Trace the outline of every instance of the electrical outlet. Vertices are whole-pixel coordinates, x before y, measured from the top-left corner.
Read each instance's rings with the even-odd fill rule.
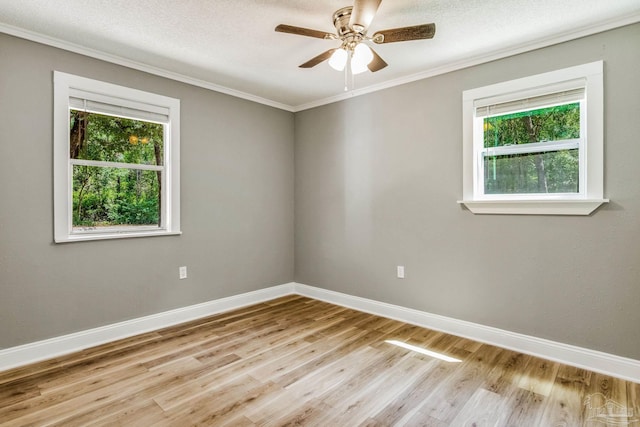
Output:
[[[406,278],[405,277],[405,267],[403,266],[397,266],[397,278],[402,279]]]
[[[186,266],[183,266],[179,267],[179,278],[182,279],[186,279],[187,277],[187,268]]]

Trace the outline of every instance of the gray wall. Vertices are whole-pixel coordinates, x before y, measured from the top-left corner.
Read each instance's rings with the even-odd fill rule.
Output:
[[[640,93],[638,81],[640,66],[640,28],[638,24],[298,113],[295,119],[296,281],[306,284],[637,359],[640,359],[640,156]],[[462,196],[462,120],[461,98],[463,90],[601,59],[605,60],[605,195],[613,201],[589,217],[533,216],[476,216],[455,203]],[[396,265],[406,266],[406,280],[395,279]]]
[[[640,25],[635,25],[295,114],[286,112],[1,34],[0,39],[0,323],[0,349],[296,280],[308,284],[549,339],[640,359],[640,179],[640,100],[638,84]],[[475,216],[455,203],[461,196],[461,96],[462,90],[600,59],[605,60],[605,195],[613,201],[590,217]],[[89,242],[56,245],[52,241],[52,74],[53,69],[180,98],[182,102],[182,236]],[[188,265],[190,278],[181,281],[176,277],[179,265]],[[406,265],[407,279],[395,279],[395,265]]]
[[[287,112],[23,40],[0,34],[0,348],[9,347],[292,281],[294,274],[294,144],[294,116]],[[183,235],[63,244],[53,244],[52,165],[52,70],[58,70],[181,99],[181,207]],[[181,264],[188,267],[189,279],[178,281],[178,268]]]

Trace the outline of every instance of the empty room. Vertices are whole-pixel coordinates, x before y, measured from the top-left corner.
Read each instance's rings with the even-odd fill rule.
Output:
[[[507,1],[375,0],[158,1],[0,0],[0,426],[587,426],[640,426],[640,3],[636,0]]]

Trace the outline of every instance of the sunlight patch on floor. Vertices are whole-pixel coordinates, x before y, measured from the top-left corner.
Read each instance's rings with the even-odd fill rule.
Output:
[[[461,360],[439,353],[435,352],[416,346],[403,342],[395,340],[385,340],[385,342],[394,345],[413,351],[417,352],[421,354],[436,358],[444,361],[456,363],[460,363]]]

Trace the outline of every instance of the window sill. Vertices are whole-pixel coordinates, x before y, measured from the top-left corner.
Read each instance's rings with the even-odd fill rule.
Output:
[[[151,231],[129,232],[119,232],[95,234],[73,234],[54,238],[55,243],[65,243],[85,241],[104,240],[127,238],[146,237],[177,235],[181,235],[182,231],[170,231],[162,230],[160,231]]]
[[[589,215],[604,203],[608,203],[609,199],[590,199],[586,200],[481,200],[461,200],[457,203],[462,204],[474,214],[494,214],[517,215],[580,215],[584,216]]]

